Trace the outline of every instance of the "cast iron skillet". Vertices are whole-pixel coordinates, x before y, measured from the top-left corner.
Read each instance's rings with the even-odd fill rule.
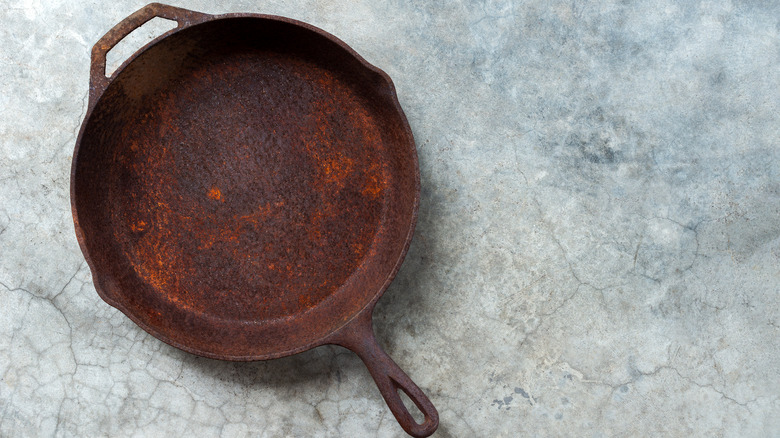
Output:
[[[187,352],[216,359],[243,361],[279,358],[325,344],[337,344],[353,350],[363,360],[394,416],[408,434],[419,437],[431,435],[438,426],[438,412],[416,384],[384,353],[374,338],[371,321],[372,309],[398,271],[412,238],[419,200],[419,173],[414,140],[389,77],[332,35],[307,24],[282,17],[252,14],[211,15],[152,3],[126,18],[97,42],[92,51],[89,106],[75,147],[71,178],[71,200],[76,233],[100,296],[152,335]],[[117,42],[155,16],[177,21],[179,25],[134,54],[109,79],[105,75],[105,55]],[[417,424],[400,399],[398,390],[405,392],[426,417]]]

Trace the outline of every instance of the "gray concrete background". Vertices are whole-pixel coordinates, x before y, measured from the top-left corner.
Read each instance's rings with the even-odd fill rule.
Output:
[[[780,436],[780,4],[771,1],[473,2],[353,1],[232,1],[215,5],[207,1],[173,2],[203,12],[263,12],[301,19],[334,33],[393,78],[418,144],[422,178],[420,218],[414,242],[399,276],[377,307],[375,325],[381,343],[430,396],[442,415],[438,437],[591,436]],[[68,190],[71,155],[85,108],[90,46],[112,26],[145,3],[138,1],[2,0],[0,12],[0,436],[265,436],[403,436],[357,357],[337,347],[320,348],[292,357],[263,363],[233,364],[194,357],[155,340],[98,298],[74,236]],[[122,60],[136,48],[131,45],[112,59]],[[151,35],[133,35],[139,44]]]

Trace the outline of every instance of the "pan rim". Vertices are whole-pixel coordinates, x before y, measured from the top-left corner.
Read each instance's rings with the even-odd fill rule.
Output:
[[[174,33],[224,19],[247,18],[277,21],[306,29],[334,43],[358,61],[362,67],[378,75],[386,84],[393,111],[399,115],[400,128],[408,138],[409,153],[414,168],[412,172],[414,179],[412,211],[408,218],[409,226],[401,249],[395,262],[378,289],[362,308],[340,323],[335,323],[329,331],[312,340],[292,348],[260,354],[235,355],[204,350],[175,340],[151,325],[144,322],[123,304],[114,299],[109,290],[115,287],[107,274],[99,271],[93,257],[100,257],[99,253],[87,247],[83,229],[79,223],[75,189],[76,172],[80,148],[85,130],[101,97],[94,89],[90,90],[89,103],[74,148],[71,170],[70,198],[75,231],[80,248],[91,271],[96,292],[104,301],[124,314],[137,325],[156,338],[172,346],[195,355],[216,359],[235,361],[249,361],[274,359],[299,353],[327,343],[343,328],[363,314],[372,312],[376,303],[383,295],[397,274],[408,252],[417,223],[420,198],[420,176],[418,156],[411,128],[399,102],[395,87],[389,75],[367,61],[353,49],[340,39],[326,31],[302,21],[274,15],[247,13],[231,13],[211,16],[206,21],[189,26],[175,28],[159,36],[138,50],[118,67],[108,79],[112,81],[121,75],[122,71],[144,52]]]

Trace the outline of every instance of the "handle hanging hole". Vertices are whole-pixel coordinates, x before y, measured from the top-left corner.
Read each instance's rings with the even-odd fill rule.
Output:
[[[405,391],[403,388],[399,387],[397,390],[399,396],[402,402],[417,424],[420,425],[424,422],[425,418],[424,414],[422,412]]]
[[[132,32],[115,45],[106,55],[105,77],[110,77],[122,63],[135,53],[139,49],[147,44],[159,36],[177,27],[179,24],[175,21],[158,17],[154,17]]]

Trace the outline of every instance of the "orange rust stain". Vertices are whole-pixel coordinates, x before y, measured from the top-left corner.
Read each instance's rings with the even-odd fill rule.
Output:
[[[345,183],[345,180],[354,167],[354,161],[347,157],[339,156],[341,157],[326,158],[321,161],[321,168],[324,174],[326,183],[335,183],[342,187]]]
[[[212,187],[210,191],[206,194],[210,199],[217,200],[223,202],[222,198],[222,194],[219,188],[215,187]]]
[[[133,232],[137,232],[144,231],[146,227],[147,223],[146,222],[141,220],[137,222],[130,225],[130,227]]]
[[[375,199],[378,198],[382,190],[382,187],[378,180],[379,179],[375,176],[368,177],[365,185],[362,191],[362,195],[368,196]]]

